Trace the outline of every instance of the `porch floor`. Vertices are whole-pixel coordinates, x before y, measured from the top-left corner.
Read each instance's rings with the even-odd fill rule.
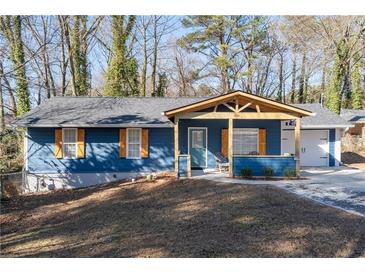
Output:
[[[211,180],[216,180],[220,181],[225,179],[229,179],[233,180],[228,176],[228,171],[224,171],[220,172],[218,170],[214,169],[202,169],[198,170],[191,170],[191,177],[196,178]],[[233,182],[231,181],[226,181],[229,182]]]

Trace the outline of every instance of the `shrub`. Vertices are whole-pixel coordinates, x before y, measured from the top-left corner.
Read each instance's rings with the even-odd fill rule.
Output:
[[[21,170],[23,165],[23,159],[24,157],[22,152],[23,142],[22,131],[17,131],[10,129],[6,129],[2,132],[0,128],[0,173],[7,173],[16,172]]]
[[[288,168],[284,170],[284,176],[289,178],[297,176],[296,175],[296,170],[292,168]]]
[[[274,176],[274,170],[270,167],[264,167],[263,169],[263,173],[266,178],[269,178]]]
[[[252,169],[249,167],[245,167],[241,169],[240,172],[241,177],[251,177],[252,173]]]

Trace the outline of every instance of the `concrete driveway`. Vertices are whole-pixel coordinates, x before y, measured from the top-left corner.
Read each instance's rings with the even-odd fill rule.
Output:
[[[308,179],[306,180],[290,181],[283,181],[283,184],[279,184],[278,186],[291,191],[297,194],[317,201],[329,205],[337,207],[365,216],[365,171],[346,167],[337,167],[335,168],[307,168],[302,171],[302,176]]]
[[[307,168],[303,169],[301,174],[303,178],[302,180],[284,180],[280,181],[258,180],[248,180],[228,178],[226,174],[209,172],[205,174],[193,174],[194,177],[200,177],[203,179],[214,180],[221,183],[265,184],[267,184],[282,188],[304,197],[311,199],[324,204],[340,208],[345,210],[365,217],[365,171],[346,167],[336,167],[334,168]]]

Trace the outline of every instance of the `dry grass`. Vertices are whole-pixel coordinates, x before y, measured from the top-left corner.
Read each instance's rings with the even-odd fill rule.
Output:
[[[356,257],[365,256],[365,219],[329,207],[318,205],[278,189],[266,186],[231,185],[199,180],[176,181],[171,178],[158,180],[154,182],[118,183],[100,187],[25,196],[3,204],[0,217],[1,231],[1,257],[8,257]]]

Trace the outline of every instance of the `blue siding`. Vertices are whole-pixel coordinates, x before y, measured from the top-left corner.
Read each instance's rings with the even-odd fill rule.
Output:
[[[29,138],[28,143],[28,171],[38,173],[87,172],[145,172],[174,170],[174,153],[173,128],[149,128],[149,158],[145,159],[124,159],[119,157],[119,135],[118,128],[85,128],[85,135],[86,153],[84,159],[56,159],[54,155],[54,128],[29,128],[28,131]],[[228,120],[199,120],[180,120],[179,127],[179,144],[180,154],[188,154],[188,127],[208,127],[208,168],[213,168],[216,166],[214,153],[221,151],[221,128],[228,128]],[[273,120],[269,121],[259,120],[236,120],[233,127],[260,128],[266,128],[267,134],[267,154],[274,155],[280,155],[280,146],[281,140],[280,121]]]
[[[169,128],[149,128],[149,157],[145,159],[124,159],[119,157],[119,128],[85,128],[85,135],[86,153],[84,159],[56,159],[54,155],[54,128],[29,128],[28,131],[29,138],[28,143],[28,168],[30,172],[43,173],[78,172],[141,172],[173,170],[174,160],[173,129]]]
[[[266,167],[271,167],[274,171],[274,176],[284,176],[284,171],[289,168],[295,170],[296,164],[294,157],[243,157],[235,156],[233,159],[233,176],[239,176],[241,169],[247,167],[251,168],[252,172],[252,176],[263,176],[263,169]]]
[[[180,155],[178,161],[178,176],[181,177],[187,177],[188,175],[188,163],[187,156],[185,155]]]
[[[181,119],[179,125],[179,148],[181,154],[188,154],[188,127],[208,127],[208,168],[214,168],[216,165],[214,154],[221,151],[221,128],[228,128],[228,120],[198,120],[200,119],[189,120]],[[281,124],[279,120],[234,120],[233,126],[236,128],[266,128],[266,139],[267,155],[281,155]]]
[[[335,134],[336,130],[334,129],[329,129],[329,166],[335,166]]]

